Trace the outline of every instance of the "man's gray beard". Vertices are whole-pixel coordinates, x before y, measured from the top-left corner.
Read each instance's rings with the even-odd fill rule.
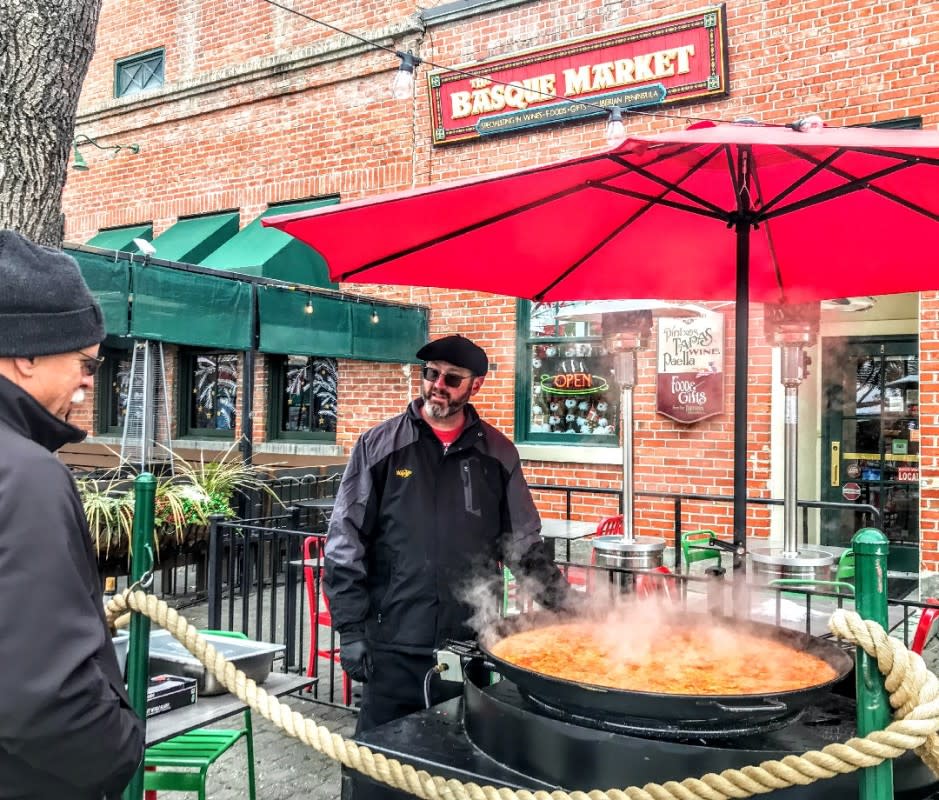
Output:
[[[448,419],[461,411],[468,401],[468,397],[457,401],[449,400],[445,409],[430,402],[430,394],[424,394],[424,408],[428,415],[435,419]]]

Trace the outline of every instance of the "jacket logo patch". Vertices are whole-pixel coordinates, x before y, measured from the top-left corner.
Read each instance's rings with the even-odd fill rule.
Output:
[[[409,469],[398,469],[395,473],[397,477],[406,478],[410,477],[414,473]]]

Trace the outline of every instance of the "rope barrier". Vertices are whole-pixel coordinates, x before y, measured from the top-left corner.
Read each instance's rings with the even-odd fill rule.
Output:
[[[898,757],[912,749],[939,778],[939,679],[927,669],[922,658],[891,637],[876,623],[864,620],[856,613],[839,608],[832,616],[828,626],[837,637],[857,645],[878,661],[896,719],[885,729],[804,754],[684,780],[584,792],[514,790],[507,787],[481,786],[435,776],[348,740],[280,702],[229,662],[184,618],[157,597],[139,590],[129,590],[110,599],[105,610],[110,624],[130,610],[137,611],[168,631],[250,709],[258,713],[293,737],[346,766],[384,784],[428,800],[724,800],[747,797],[850,773]]]

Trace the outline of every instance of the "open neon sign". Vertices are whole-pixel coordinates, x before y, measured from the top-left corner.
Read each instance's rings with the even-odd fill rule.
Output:
[[[571,395],[598,394],[609,390],[609,384],[602,376],[594,375],[584,372],[576,372],[574,373],[544,374],[540,375],[540,384],[544,393],[558,395]]]

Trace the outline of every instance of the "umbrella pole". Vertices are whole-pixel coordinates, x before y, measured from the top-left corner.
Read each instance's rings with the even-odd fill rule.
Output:
[[[744,565],[739,553],[745,551],[747,539],[746,525],[747,509],[747,417],[749,314],[749,263],[750,257],[749,222],[745,219],[738,219],[735,226],[736,237],[735,370],[734,412],[734,430],[733,531],[735,548],[733,568],[738,569]]]

